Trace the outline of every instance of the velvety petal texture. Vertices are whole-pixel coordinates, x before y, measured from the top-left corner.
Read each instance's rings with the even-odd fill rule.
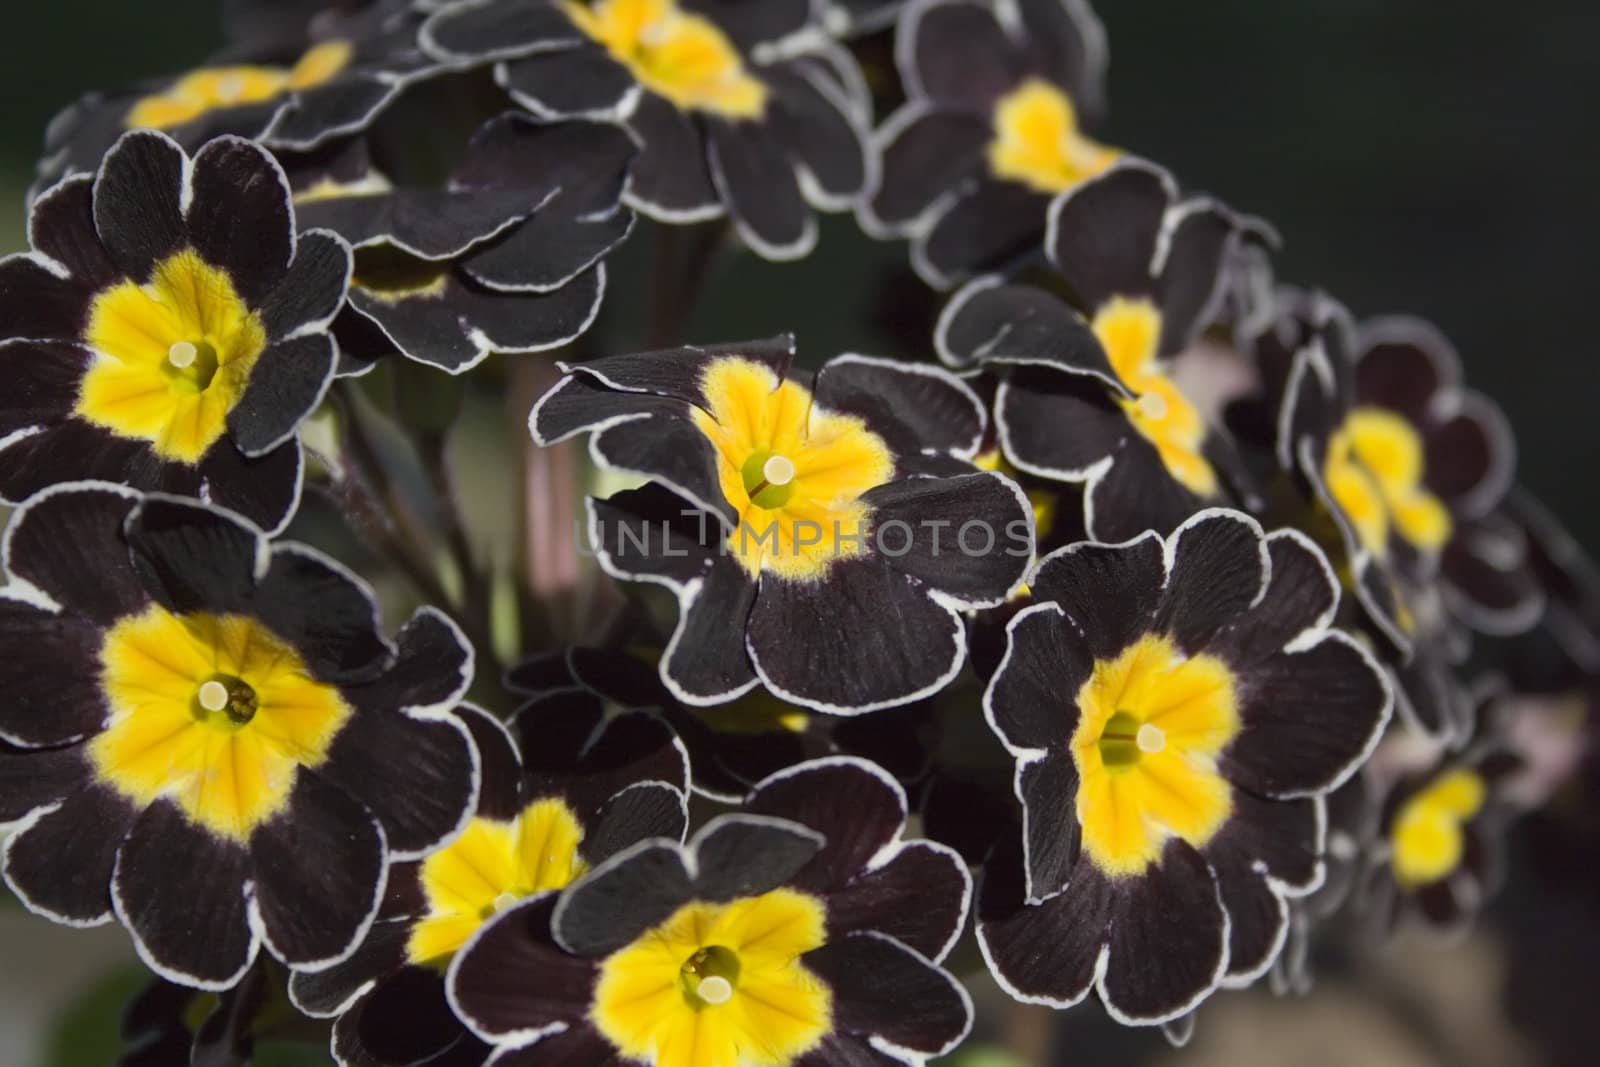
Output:
[[[536,404],[529,422],[534,441],[545,445],[588,432],[591,454],[601,466],[645,477],[654,484],[590,503],[590,546],[612,576],[667,585],[679,600],[679,624],[661,659],[662,681],[679,702],[700,706],[727,703],[760,684],[782,700],[830,714],[856,715],[922,700],[948,685],[966,660],[966,633],[959,611],[997,605],[1018,587],[1034,548],[1033,507],[1013,480],[972,466],[988,425],[985,407],[967,382],[944,370],[855,355],[834,358],[812,379],[790,372],[792,337],[608,358],[566,368],[566,376]]]
[[[350,308],[340,326],[353,371],[391,352],[458,374],[474,367],[492,352],[523,353],[558,347],[575,339],[595,321],[605,289],[604,258],[632,232],[633,214],[619,203],[635,148],[625,132],[612,125],[583,121],[543,124],[514,111],[488,121],[476,133],[442,188],[394,184],[362,150],[315,157],[289,174],[303,202],[303,218],[339,233],[357,249]]]
[[[857,212],[864,230],[878,237],[911,239],[911,264],[927,283],[944,289],[983,271],[1007,269],[1038,258],[1051,196],[1071,190],[1110,167],[1121,153],[1092,139],[1086,131],[1098,122],[1102,108],[1105,56],[1104,31],[1086,3],[1029,3],[1004,5],[978,0],[918,0],[907,5],[896,26],[895,59],[907,100],[875,131],[874,142],[882,157],[882,177]],[[854,3],[831,17],[841,26],[857,25]]]
[[[316,229],[298,235],[288,180],[272,156],[261,145],[232,136],[214,139],[189,157],[177,141],[155,130],[134,130],[112,145],[94,178],[73,177],[39,198],[29,228],[35,250],[0,263],[0,314],[12,339],[0,345],[0,363],[13,368],[19,381],[0,408],[0,495],[16,501],[52,484],[88,478],[199,497],[235,509],[266,529],[282,529],[298,503],[303,466],[297,428],[321,401],[333,374],[335,347],[327,330],[343,303],[351,272],[351,250],[338,235]]]
[[[749,3],[683,1],[644,7],[583,5],[567,8],[514,0],[446,6],[428,18],[419,33],[423,48],[444,62],[495,62],[495,80],[516,103],[544,122],[579,119],[611,121],[625,128],[639,147],[624,197],[631,208],[669,226],[727,217],[744,245],[768,260],[790,260],[806,256],[817,242],[816,210],[849,210],[877,184],[877,155],[867,129],[864,80],[853,56],[833,43],[815,7],[804,0],[759,0]],[[658,63],[647,58],[657,50],[696,58]]]
[[[455,627],[429,611],[420,613],[392,645],[380,633],[370,592],[345,570],[306,546],[269,542],[247,519],[196,501],[83,482],[44,493],[19,509],[6,534],[7,591],[0,599],[8,662],[42,663],[55,675],[75,655],[89,684],[70,708],[27,698],[8,701],[0,760],[0,814],[19,823],[5,850],[4,877],[26,904],[57,921],[84,926],[115,917],[127,927],[142,958],[163,977],[201,989],[227,990],[249,971],[263,945],[284,963],[314,971],[339,964],[356,952],[381,909],[392,860],[432,849],[462,831],[483,778],[477,745],[452,708],[471,678],[470,653]],[[99,551],[93,566],[62,567],[90,548]]]
[[[1290,903],[1321,884],[1325,797],[1363,765],[1389,719],[1394,698],[1376,661],[1356,641],[1330,627],[1338,602],[1338,586],[1320,550],[1298,532],[1266,533],[1239,512],[1214,510],[1200,513],[1166,539],[1150,534],[1120,545],[1076,544],[1042,559],[1030,584],[1038,603],[1015,616],[1007,631],[1007,649],[985,695],[988,722],[1016,760],[1015,793],[1023,812],[1019,835],[987,864],[978,920],[979,938],[997,980],[1020,1000],[1061,1006],[1077,1002],[1094,987],[1114,1018],[1139,1024],[1168,1023],[1183,1016],[1223,984],[1247,984],[1270,969],[1287,938]]]
[[[712,819],[686,844],[661,839],[645,840],[597,865],[564,892],[534,898],[501,914],[482,928],[451,963],[447,981],[451,1005],[475,1034],[496,1046],[494,1063],[604,1064],[677,1054],[676,1026],[687,1024],[707,1043],[750,1042],[791,1049],[796,1063],[889,1063],[947,1053],[971,1026],[971,1003],[958,981],[937,965],[963,926],[970,890],[964,864],[939,846],[901,840],[908,812],[903,790],[879,768],[860,759],[834,758],[805,762],[762,781],[738,810]],[[737,968],[716,971],[731,953]],[[642,996],[652,1006],[636,1014]]]

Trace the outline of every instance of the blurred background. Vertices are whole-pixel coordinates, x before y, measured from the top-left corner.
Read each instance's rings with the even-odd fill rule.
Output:
[[[1274,222],[1287,239],[1278,263],[1284,280],[1326,287],[1360,315],[1411,311],[1433,320],[1458,344],[1471,382],[1500,401],[1518,431],[1521,478],[1592,548],[1600,545],[1600,496],[1592,488],[1600,447],[1600,364],[1594,318],[1600,281],[1600,131],[1590,109],[1600,102],[1600,64],[1593,59],[1600,14],[1575,0],[1529,0],[1515,7],[1394,0],[1214,0],[1201,6],[1146,0],[1100,0],[1111,43],[1111,119],[1103,138],[1172,167],[1182,182]],[[1404,941],[1375,954],[1358,945],[1341,946],[1312,998],[1276,1001],[1263,991],[1219,996],[1202,1011],[1192,1045],[1175,1053],[1155,1034],[1118,1032],[1089,1004],[1060,1017],[988,999],[989,1037],[1005,1038],[1024,1058],[967,1063],[1046,1063],[1033,1049],[1064,1048],[1060,1063],[1298,1064],[1428,1065],[1594,1064],[1588,1025],[1600,988],[1600,827],[1579,786],[1521,824],[1513,843],[1510,886],[1469,941],[1448,947]],[[6,4],[0,94],[0,253],[24,247],[22,197],[49,117],[83,91],[177,70],[198,60],[220,42],[217,0],[59,0],[25,3]],[[119,929],[73,933],[0,906],[0,1065],[94,1065],[112,1061],[116,1004],[140,979]],[[878,285],[878,272],[905,262],[900,245],[868,246],[847,219],[832,219],[811,259],[781,268],[744,258],[718,275],[716,335],[691,328],[695,340],[728,340],[794,328],[813,359],[846,349],[929,359],[890,340],[881,303],[906,290]]]

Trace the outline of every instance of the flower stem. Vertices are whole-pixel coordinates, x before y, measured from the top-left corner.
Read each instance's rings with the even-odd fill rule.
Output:
[[[688,229],[689,240],[682,258],[677,253],[677,227],[658,223],[653,285],[654,299],[648,342],[650,348],[664,348],[683,343],[685,331],[725,238],[726,222],[720,220]]]
[[[339,411],[342,443],[341,468],[331,487],[348,520],[411,584],[424,601],[448,613],[474,645],[481,660],[498,674],[499,667],[487,627],[487,611],[473,612],[464,597],[460,602],[448,592],[429,560],[423,540],[415,529],[401,530],[403,513],[385,466],[368,431],[358,400],[347,382],[342,382],[329,394]],[[446,526],[456,525],[459,542],[451,551],[465,550],[466,544],[451,498],[440,499],[441,512],[448,515]],[[457,559],[462,569],[463,590],[476,580],[467,554]]]

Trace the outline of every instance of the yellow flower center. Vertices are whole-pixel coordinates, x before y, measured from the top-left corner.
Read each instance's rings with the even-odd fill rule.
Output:
[[[346,41],[330,41],[315,46],[305,53],[292,69],[260,66],[231,66],[200,69],[185,75],[159,92],[139,99],[124,117],[125,128],[169,129],[189,123],[212,111],[268,102],[292,90],[313,88],[334,78],[348,65],[353,53],[353,47]]]
[[[1379,559],[1387,557],[1391,529],[1420,551],[1439,551],[1449,539],[1453,524],[1447,507],[1423,486],[1424,453],[1420,435],[1408,421],[1396,413],[1375,407],[1358,407],[1349,413],[1341,427],[1330,436],[1324,467],[1324,480],[1332,497],[1352,524],[1362,545]]]
[[[754,577],[764,569],[789,579],[819,579],[834,559],[856,556],[866,551],[868,507],[858,500],[863,493],[890,480],[894,465],[886,444],[858,417],[830,412],[815,404],[809,390],[791,381],[781,381],[767,365],[733,356],[715,360],[704,372],[701,384],[708,408],[692,410],[693,420],[717,450],[719,487],[740,518],[737,528],[728,535],[727,547]]]
[[[602,962],[591,1011],[593,1024],[625,1057],[661,1067],[786,1067],[815,1046],[831,1027],[831,994],[826,985],[804,967],[799,957],[825,943],[825,910],[817,899],[787,888],[723,904],[691,903]]]
[[[352,711],[333,687],[314,681],[293,649],[251,618],[198,613],[178,616],[155,606],[141,615],[122,620],[107,633],[101,651],[101,683],[111,710],[110,724],[87,748],[96,776],[142,807],[163,796],[172,798],[192,821],[220,835],[240,842],[286,805],[299,768],[319,766]]]
[[[1114,297],[1099,309],[1090,324],[1118,377],[1135,396],[1118,401],[1133,427],[1156,448],[1164,467],[1175,480],[1199,497],[1211,497],[1218,491],[1215,470],[1202,452],[1207,429],[1200,413],[1165,372],[1157,358],[1162,322],[1160,313],[1149,300]]]
[[[1406,801],[1398,814],[1392,833],[1392,866],[1397,882],[1404,888],[1410,889],[1442,880],[1459,866],[1465,850],[1464,825],[1482,809],[1487,789],[1481,777],[1471,770],[1459,769],[1448,772]]]
[[[84,340],[97,354],[81,384],[75,414],[120,436],[148,441],[162,458],[192,464],[198,461],[224,432],[226,417],[246,389],[251,370],[267,343],[260,317],[245,305],[225,273],[205,263],[194,251],[185,249],[158,264],[146,286],[127,280],[104,290],[93,301]]]
[[[1098,661],[1077,696],[1080,719],[1069,744],[1080,778],[1076,807],[1085,852],[1098,867],[1114,876],[1140,874],[1157,859],[1168,837],[1177,836],[1198,848],[1212,837],[1231,813],[1231,789],[1216,769],[1216,758],[1239,731],[1233,674],[1213,656],[1182,657],[1168,638],[1151,635],[1142,638],[1114,659]]]
[[[1053,85],[1037,78],[1027,80],[997,101],[993,118],[994,137],[987,148],[990,171],[997,177],[1019,182],[1041,193],[1055,195],[1108,169],[1122,153],[1085,137],[1079,130],[1075,109],[1069,96]]]
[[[424,859],[420,878],[430,911],[413,929],[407,947],[407,956],[413,963],[438,965],[446,962],[486,920],[518,901],[537,893],[564,888],[584,872],[587,866],[578,852],[583,830],[571,808],[555,797],[535,799],[510,823],[475,817],[454,842]]]
[[[644,87],[684,110],[702,110],[731,118],[758,119],[765,111],[767,92],[765,85],[747,72],[737,49],[713,21],[681,10],[674,0],[597,0],[587,6],[577,0],[557,0],[567,15],[580,30],[606,48]]]

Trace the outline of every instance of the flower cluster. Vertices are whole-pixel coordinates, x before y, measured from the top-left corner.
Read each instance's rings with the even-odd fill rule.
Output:
[[[1384,937],[1405,916],[1460,930],[1498,883],[1506,827],[1527,807],[1521,725],[1600,691],[1600,575],[1556,520],[1516,485],[1511,430],[1437,329],[1411,317],[1357,318],[1328,294],[1275,281],[1273,228],[1104,142],[1106,34],[1084,0],[376,0],[331,4],[230,3],[228,49],[186,73],[82,100],[52,125],[29,206],[29,250],[0,260],[0,499],[8,503],[0,591],[0,804],[4,881],[29,910],[70,927],[120,922],[157,980],[129,1008],[126,1063],[247,1063],[256,1043],[316,1035],[341,1065],[917,1066],[956,1048],[976,1022],[964,980],[983,969],[1014,1000],[1064,1010],[1094,993],[1112,1019],[1184,1039],[1209,996],[1267,979],[1280,991],[1308,989],[1311,945],[1350,914]],[[819,211],[852,215],[860,237],[908,242],[913,270],[943,303],[932,332],[900,330],[898,358],[803,351],[807,306],[751,342],[697,335],[729,256],[797,260],[819,246]]]

